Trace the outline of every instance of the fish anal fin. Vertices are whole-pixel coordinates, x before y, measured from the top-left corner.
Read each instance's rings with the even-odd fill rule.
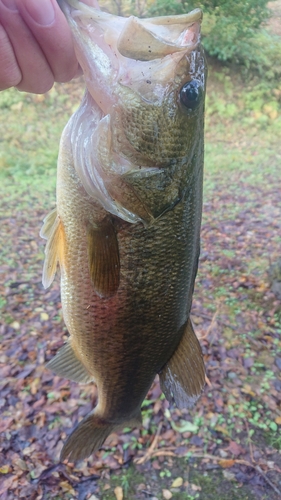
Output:
[[[114,431],[118,431],[127,426],[139,426],[141,423],[141,417],[140,415],[126,422],[116,424],[108,421],[98,416],[95,409],[83,419],[69,436],[62,449],[60,459],[64,461],[67,457],[69,461],[81,460],[88,457],[102,446],[107,437]]]
[[[187,323],[181,340],[179,345],[171,358],[159,374],[161,388],[164,393],[167,400],[171,403],[175,402],[176,406],[181,409],[187,408],[191,408],[195,403],[201,394],[205,384],[205,369],[201,347],[192,326],[190,318]]]
[[[51,361],[47,363],[47,368],[51,370],[58,375],[65,378],[78,382],[83,383],[87,383],[93,380],[93,376],[91,376],[80,360],[76,356],[74,351],[69,341],[67,341]]]
[[[118,291],[120,276],[120,269],[119,250],[117,236],[114,226],[110,219],[106,219],[96,227],[89,225],[87,234],[88,238],[88,251],[90,275],[95,292],[101,297],[106,298],[113,296]]]
[[[45,259],[44,263],[42,281],[44,288],[48,288],[51,284],[55,276],[58,261],[61,267],[65,266],[64,265],[65,253],[65,234],[62,222],[61,221],[55,210],[54,209],[46,218],[40,234],[42,237],[47,239],[47,242],[45,250]]]

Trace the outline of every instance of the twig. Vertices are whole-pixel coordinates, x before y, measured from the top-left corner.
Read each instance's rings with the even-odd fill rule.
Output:
[[[155,493],[153,493],[149,491],[145,490],[141,490],[141,493],[143,493],[148,496],[155,497]]]
[[[200,339],[204,339],[207,338],[213,328],[214,325],[216,321],[217,315],[218,317],[218,311],[219,313],[218,309],[217,309],[214,314],[211,320],[211,322],[205,334],[206,335],[201,336]]]
[[[197,310],[192,310],[194,311],[191,311],[191,315],[203,318],[204,319],[208,320],[212,322],[214,316],[212,317],[209,315],[202,313],[195,311]],[[218,322],[224,326],[228,327],[236,331],[237,331],[237,326],[233,325],[230,324],[224,321],[219,318],[218,317]],[[205,337],[200,337],[203,338]]]
[[[157,429],[155,436],[150,446],[144,456],[140,458],[135,460],[135,464],[136,462],[139,466],[140,465],[144,463],[150,459],[158,443],[159,437],[161,430],[162,426],[162,422],[160,422]]]
[[[173,457],[177,457],[177,456],[174,452],[170,451],[162,450],[158,450],[154,452],[153,451],[152,457],[167,456]]]
[[[258,465],[254,467],[257,471],[271,487],[280,497],[281,499],[281,491],[270,481],[266,475],[261,469],[259,465]]]

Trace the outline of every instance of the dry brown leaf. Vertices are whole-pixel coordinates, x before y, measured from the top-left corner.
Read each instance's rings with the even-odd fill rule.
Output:
[[[190,486],[193,491],[201,491],[202,487],[201,489],[201,486],[195,484],[191,484]]]
[[[114,489],[115,497],[116,495],[116,500],[123,500],[123,489],[119,486],[118,486]]]
[[[231,441],[229,444],[228,448],[227,448],[231,454],[236,455],[234,456],[239,456],[239,455],[244,453],[245,452],[243,448],[237,443],[235,441]]]
[[[222,459],[224,460],[219,460],[218,462],[220,466],[224,468],[228,468],[232,467],[235,463],[235,461],[231,459]]]
[[[246,394],[250,395],[254,397],[256,394],[253,390],[251,386],[249,384],[245,384],[243,388],[241,388],[241,392],[242,392]]]

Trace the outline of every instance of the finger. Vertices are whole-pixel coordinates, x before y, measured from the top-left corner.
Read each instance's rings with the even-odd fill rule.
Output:
[[[76,74],[78,70],[78,64],[74,50],[71,32],[66,20],[56,1],[57,0],[18,0],[18,8],[26,24],[37,41],[45,57],[54,76],[54,80],[60,82],[65,82],[71,80]]]
[[[15,0],[0,0],[0,17],[2,25],[5,30],[13,48],[14,55],[17,61],[18,67],[20,68],[22,77],[16,88],[20,90],[37,93],[43,93],[47,91],[52,87],[54,80],[53,74],[43,53],[37,42],[23,20],[16,6]]]
[[[16,86],[22,79],[22,75],[17,63],[17,61],[12,46],[4,28],[0,24],[0,69],[1,67],[0,76],[0,90],[6,89],[12,86]]]

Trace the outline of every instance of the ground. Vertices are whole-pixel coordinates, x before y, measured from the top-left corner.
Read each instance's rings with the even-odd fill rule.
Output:
[[[63,126],[79,102],[83,91],[81,82],[57,86],[45,96],[35,96],[9,91],[0,94],[2,145],[0,156],[1,249],[0,402],[2,417],[0,424],[0,496],[5,500],[18,498],[95,500],[156,499],[276,500],[281,498],[281,302],[273,293],[268,270],[280,257],[281,229],[280,167],[281,153],[281,86],[276,82],[276,103],[256,100],[256,90],[246,89],[230,70],[214,67],[210,71],[206,120],[206,146],[204,207],[201,256],[192,309],[192,318],[203,349],[208,378],[204,393],[191,413],[169,407],[156,380],[143,407],[143,427],[139,430],[125,429],[123,433],[111,435],[101,450],[88,460],[75,464],[59,462],[59,453],[67,435],[75,424],[93,408],[96,400],[96,390],[91,384],[80,386],[53,375],[44,367],[68,336],[62,319],[58,276],[49,290],[44,290],[41,283],[44,243],[38,236],[43,217],[55,206],[55,166],[59,136]]]

